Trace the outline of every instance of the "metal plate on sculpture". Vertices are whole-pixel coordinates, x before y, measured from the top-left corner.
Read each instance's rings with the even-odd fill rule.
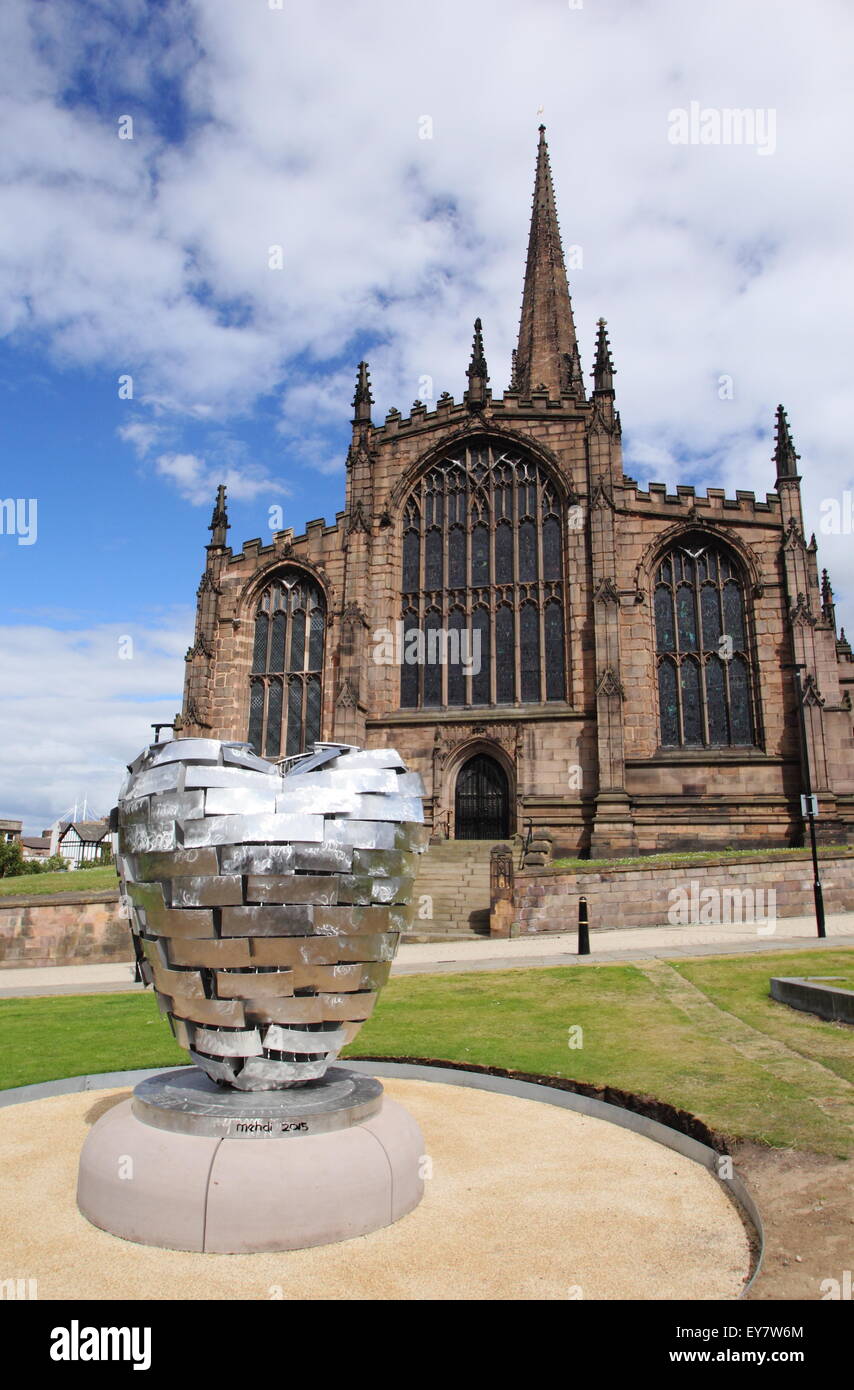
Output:
[[[150,1126],[175,1132],[226,1138],[286,1138],[325,1133],[359,1124],[380,1110],[384,1088],[378,1080],[340,1067],[329,1067],[323,1079],[290,1089],[243,1092],[223,1088],[197,1067],[186,1067],[145,1079],[134,1088],[133,1109],[138,1118]]]

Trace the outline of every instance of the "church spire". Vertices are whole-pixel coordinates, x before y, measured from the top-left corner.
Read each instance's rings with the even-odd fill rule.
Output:
[[[227,543],[227,534],[229,526],[226,503],[226,485],[219,484],[217,492],[216,500],[209,528],[211,532],[211,545],[215,547],[225,547]]]
[[[584,389],[571,303],[556,211],[545,126],[541,125],[532,213],[516,362],[516,381],[521,395],[525,396],[545,385],[551,398],[558,398],[562,392],[573,392],[579,400],[584,400]]]
[[[607,326],[605,318],[599,318],[598,325],[594,369],[591,374],[594,378],[594,392],[606,391],[613,392],[614,387],[613,378],[616,373],[613,363],[607,331]]]
[[[469,385],[466,395],[466,402],[470,410],[482,410],[487,400],[488,370],[484,350],[481,318],[476,318],[474,326],[474,333],[471,358],[467,373]]]
[[[354,423],[371,423],[371,406],[374,402],[372,396],[370,379],[367,362],[361,361],[358,365],[358,373],[356,391],[352,404],[355,408]]]
[[[790,429],[785,410],[781,404],[777,406],[776,420],[775,450],[773,459],[776,464],[778,481],[782,478],[798,479],[797,462],[800,457],[795,451]]]

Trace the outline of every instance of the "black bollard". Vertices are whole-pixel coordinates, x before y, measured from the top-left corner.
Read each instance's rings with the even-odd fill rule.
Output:
[[[589,934],[588,907],[586,896],[580,896],[578,906],[578,955],[590,955]]]

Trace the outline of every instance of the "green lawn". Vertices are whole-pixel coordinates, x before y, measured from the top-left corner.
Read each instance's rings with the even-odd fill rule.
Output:
[[[433,1057],[571,1078],[650,1096],[688,1111],[725,1136],[843,1156],[854,1153],[854,1137],[842,1119],[820,1111],[802,1086],[780,1080],[721,1040],[707,1038],[633,966],[606,966],[395,978],[385,988],[375,1017],[365,1025],[349,1055]],[[7,1087],[73,1074],[180,1064],[186,1057],[173,1041],[151,993],[0,1000],[0,1086]],[[851,964],[852,948],[827,951],[673,962],[678,970],[724,1009],[841,1076],[854,1079],[851,1030],[792,1011],[766,997],[770,974],[830,974]],[[569,1047],[570,1029],[581,1026],[583,1047]]]
[[[40,895],[116,888],[118,883],[115,865],[107,865],[70,871],[9,876],[0,879],[0,897],[7,896],[36,894]]]

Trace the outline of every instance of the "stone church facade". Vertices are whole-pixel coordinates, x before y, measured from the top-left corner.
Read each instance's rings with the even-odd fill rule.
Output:
[[[359,364],[344,509],[330,526],[324,520],[230,549],[224,488],[216,497],[178,733],[249,740],[268,758],[292,756],[317,739],[396,748],[426,782],[426,814],[436,837],[499,839],[533,826],[552,831],[556,852],[608,856],[673,848],[801,844],[800,798],[806,778],[819,799],[821,838],[836,843],[854,841],[854,658],[837,621],[829,579],[819,576],[815,539],[804,535],[797,456],[784,410],[777,408],[774,490],[765,497],[651,484],[646,492],[623,473],[612,358],[605,322],[599,320],[590,390],[581,367],[544,132],[541,127],[519,337],[510,386],[501,396],[492,393],[479,320],[462,401],[447,394],[375,422],[367,364]]]

